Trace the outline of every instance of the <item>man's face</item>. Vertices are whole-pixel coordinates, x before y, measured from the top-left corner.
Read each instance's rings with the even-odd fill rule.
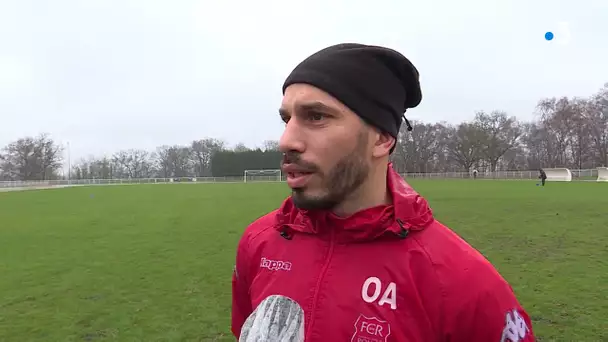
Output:
[[[318,88],[304,84],[293,84],[286,89],[280,110],[281,118],[287,124],[279,142],[279,148],[285,155],[282,168],[287,177],[287,183],[293,189],[292,198],[295,205],[302,209],[331,209],[346,199],[366,181],[372,166],[374,130],[363,122],[357,115],[336,99]]]

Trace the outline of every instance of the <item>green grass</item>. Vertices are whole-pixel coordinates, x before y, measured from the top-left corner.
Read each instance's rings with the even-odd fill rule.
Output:
[[[230,311],[230,281],[236,244],[247,223],[278,206],[288,192],[284,184],[248,184],[155,185],[84,187],[50,190],[0,193],[0,341],[232,341],[229,331]],[[429,200],[437,217],[456,231],[488,257],[511,283],[533,320],[540,341],[599,341],[608,339],[608,184],[586,183],[551,183],[543,189],[528,181],[476,181],[412,180],[412,185]]]

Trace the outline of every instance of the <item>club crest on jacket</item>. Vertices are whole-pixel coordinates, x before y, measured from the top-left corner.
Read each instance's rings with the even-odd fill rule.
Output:
[[[351,342],[387,342],[390,334],[390,326],[388,322],[379,319],[375,317],[367,317],[361,314],[355,323],[355,331],[351,339]]]

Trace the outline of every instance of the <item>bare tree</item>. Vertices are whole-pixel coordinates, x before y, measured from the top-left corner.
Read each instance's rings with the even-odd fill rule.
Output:
[[[189,147],[181,146],[174,146],[169,149],[169,158],[171,162],[171,168],[173,177],[187,177],[193,174],[192,169],[193,167],[190,156],[191,156],[191,151]]]
[[[36,171],[38,174],[38,178],[44,180],[56,178],[56,172],[61,166],[63,148],[55,143],[49,136],[48,134],[42,134],[34,139],[34,154],[36,162]]]
[[[448,128],[448,138],[447,149],[449,156],[449,158],[458,163],[464,170],[469,171],[473,165],[480,159],[482,158],[482,144],[481,142],[484,136],[477,125],[469,123],[462,123],[455,127]]]
[[[10,180],[10,176],[9,176],[13,171],[13,165],[5,158],[7,158],[4,154],[0,153],[0,181],[5,181]]]
[[[108,179],[112,178],[113,161],[106,157],[98,158],[91,156],[87,157],[89,158],[84,158],[80,159],[77,163],[72,166],[72,178],[79,179]]]
[[[196,175],[195,170],[196,163],[194,162],[192,157],[194,154],[190,146],[182,146],[178,145],[170,146],[164,146],[158,147],[155,156],[156,165],[160,176],[164,178],[175,177],[188,177]]]
[[[76,179],[85,179],[94,178],[89,176],[90,167],[89,162],[87,159],[83,158],[77,162],[73,165],[72,164],[71,171],[72,173],[71,178]]]
[[[155,160],[160,177],[167,178],[172,176],[173,164],[171,158],[171,147],[164,145],[157,148],[155,155]]]
[[[489,114],[482,111],[476,114],[474,124],[478,127],[482,146],[482,154],[490,166],[491,171],[495,171],[501,157],[508,151],[517,147],[521,133],[521,129],[519,123],[515,117],[508,117],[505,112],[495,111]]]
[[[593,151],[593,158],[595,163],[599,165],[608,166],[608,83],[606,83],[602,89],[588,101],[585,110],[585,117],[589,125],[591,146],[590,147]]]
[[[541,100],[537,107],[541,116],[541,122],[546,132],[545,140],[549,154],[549,165],[553,167],[560,166],[566,166],[568,163],[568,152],[571,141],[571,132],[574,124],[571,109],[570,100],[565,97],[558,99],[554,98]]]
[[[279,141],[275,140],[265,140],[263,144],[263,150],[266,151],[279,151]]]
[[[571,130],[570,145],[572,160],[571,165],[580,169],[587,167],[594,166],[590,162],[593,158],[593,151],[591,148],[591,132],[592,128],[589,119],[586,117],[589,106],[587,99],[580,99],[574,98],[570,104],[570,120],[573,126]]]
[[[114,170],[116,174],[124,175],[128,178],[143,178],[150,177],[153,170],[149,152],[137,149],[121,150],[113,156]]]
[[[243,143],[237,143],[233,149],[236,152],[245,152],[251,150]]]
[[[541,124],[536,122],[531,122],[522,124],[522,140],[523,146],[522,151],[524,154],[525,164],[525,168],[530,169],[537,169],[544,165],[545,166],[550,165],[547,163],[548,159],[548,151],[546,141],[547,132]]]
[[[439,124],[427,124],[416,122],[412,122],[415,129],[409,132],[403,126],[401,129],[394,155],[394,162],[403,166],[409,172],[425,172],[432,171],[429,167],[432,161],[440,150],[442,141],[439,136],[443,127]]]
[[[454,162],[450,157],[448,146],[450,134],[450,125],[446,122],[440,122],[435,125],[436,134],[436,138],[438,142],[436,152],[434,157],[431,162],[432,164],[432,170],[438,172],[445,172],[454,171],[459,169],[459,164]]]
[[[61,166],[62,158],[62,150],[61,146],[57,144],[46,134],[42,134],[37,137],[26,137],[11,143],[3,149],[0,167],[3,171],[5,178],[16,180],[45,180],[58,178],[58,172]]]
[[[211,161],[212,157],[215,152],[223,150],[225,147],[225,142],[217,139],[209,138],[205,138],[205,139],[193,141],[191,144],[191,149],[195,166],[195,172],[197,176],[211,176]]]
[[[526,170],[528,169],[527,165],[526,154],[524,146],[520,145],[515,148],[508,150],[503,156],[499,165],[501,165],[503,169],[510,170]]]

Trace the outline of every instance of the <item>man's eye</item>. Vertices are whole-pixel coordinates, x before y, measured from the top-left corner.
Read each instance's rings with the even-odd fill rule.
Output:
[[[312,113],[310,114],[309,115],[309,119],[313,121],[319,121],[325,118],[326,116],[324,114],[320,113]]]

